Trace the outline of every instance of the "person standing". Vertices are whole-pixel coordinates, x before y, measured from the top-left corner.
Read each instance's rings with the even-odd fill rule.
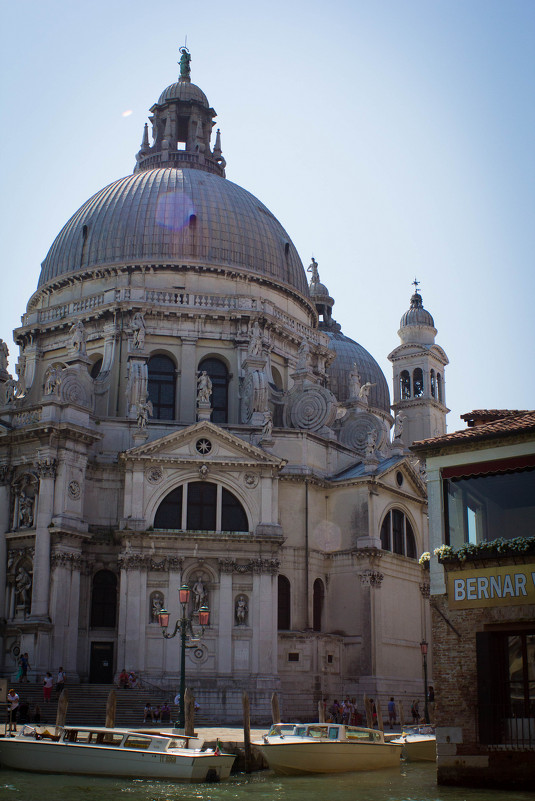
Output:
[[[391,731],[396,723],[396,708],[394,698],[390,697],[388,704],[388,713],[390,727]]]
[[[27,673],[30,668],[29,661],[29,657],[26,651],[21,657],[21,666],[22,670],[21,681],[22,682],[28,683],[28,678]]]
[[[50,702],[51,698],[53,684],[53,680],[51,672],[47,672],[43,681],[43,698],[45,703]]]
[[[10,689],[10,690],[7,696],[8,708],[9,722],[8,729],[10,734],[17,731],[16,725],[19,707],[19,696],[14,689]]]
[[[60,695],[65,686],[66,674],[64,671],[62,666],[59,666],[56,684],[56,695]]]

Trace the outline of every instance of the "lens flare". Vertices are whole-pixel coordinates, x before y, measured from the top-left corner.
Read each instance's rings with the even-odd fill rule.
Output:
[[[158,198],[156,212],[156,220],[158,225],[169,230],[176,231],[182,230],[195,220],[195,207],[193,202],[189,195],[180,190],[167,192]]]
[[[125,118],[130,116],[133,114],[133,110],[126,110],[122,112],[122,117]]]

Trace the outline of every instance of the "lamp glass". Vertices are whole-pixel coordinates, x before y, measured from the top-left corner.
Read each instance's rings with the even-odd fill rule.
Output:
[[[421,651],[422,655],[427,655],[428,651],[428,644],[425,640],[420,643]]]
[[[199,608],[199,624],[203,627],[207,626],[209,622],[209,617],[210,613],[207,606],[204,605]]]
[[[158,614],[158,618],[160,627],[164,628],[168,628],[169,618],[169,613],[166,609],[162,608],[159,612]]]

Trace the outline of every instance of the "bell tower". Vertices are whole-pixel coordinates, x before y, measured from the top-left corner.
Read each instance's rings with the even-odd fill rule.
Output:
[[[394,400],[392,408],[396,417],[396,435],[404,447],[408,447],[415,441],[446,433],[446,415],[449,410],[446,405],[445,392],[445,367],[449,362],[447,355],[441,347],[434,342],[437,332],[432,315],[423,307],[422,297],[418,290],[419,282],[415,279],[413,283],[415,290],[410,301],[410,308],[402,316],[398,333],[401,343],[387,356],[393,365],[393,380]]]

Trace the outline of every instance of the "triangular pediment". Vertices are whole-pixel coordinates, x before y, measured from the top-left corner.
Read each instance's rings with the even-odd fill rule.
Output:
[[[420,474],[415,468],[412,463],[410,457],[403,457],[400,461],[395,464],[389,464],[384,471],[378,471],[376,478],[380,480],[383,485],[391,486],[394,489],[404,492],[414,493],[423,500],[427,500],[427,493],[426,486]],[[401,486],[398,481],[398,472],[404,478]]]
[[[140,461],[183,463],[209,463],[221,465],[260,466],[272,467],[278,470],[284,466],[285,461],[246,441],[210,422],[203,421],[173,432],[165,436],[134,447],[124,452],[121,457],[125,462]]]

